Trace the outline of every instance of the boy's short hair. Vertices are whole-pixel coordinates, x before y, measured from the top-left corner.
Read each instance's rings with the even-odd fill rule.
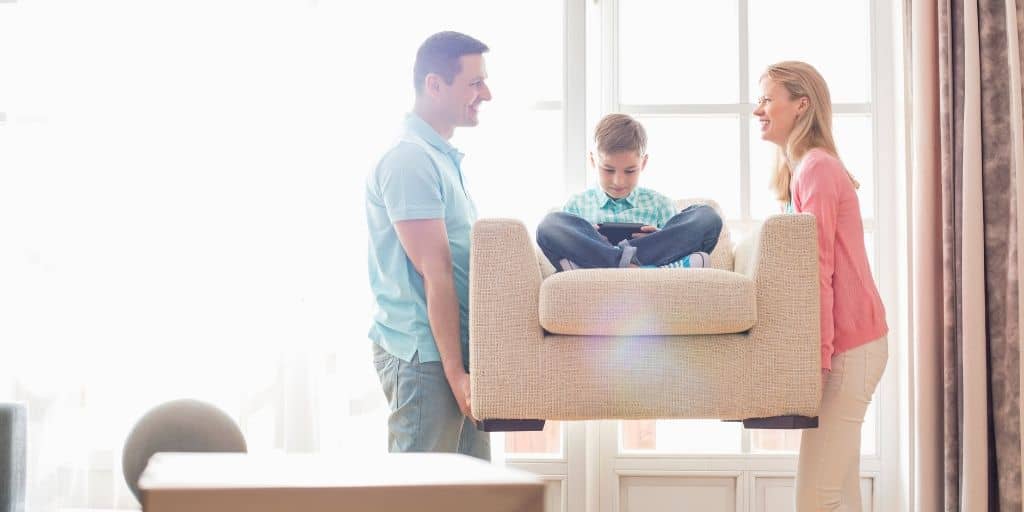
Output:
[[[646,131],[640,122],[625,114],[610,114],[603,117],[598,123],[595,130],[594,139],[598,152],[603,155],[607,155],[627,151],[636,151],[639,156],[646,155],[647,138]]]
[[[461,69],[459,58],[464,55],[485,53],[490,50],[487,45],[472,37],[462,33],[451,31],[446,31],[434,34],[424,41],[418,49],[414,66],[414,85],[417,95],[421,94],[424,86],[424,80],[427,74],[434,73],[440,75],[449,86]]]

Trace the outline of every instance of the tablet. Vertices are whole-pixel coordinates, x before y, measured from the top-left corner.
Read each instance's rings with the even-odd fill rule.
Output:
[[[609,242],[616,245],[623,240],[630,239],[632,234],[642,232],[643,223],[628,223],[608,222],[598,224],[600,233],[607,238]]]

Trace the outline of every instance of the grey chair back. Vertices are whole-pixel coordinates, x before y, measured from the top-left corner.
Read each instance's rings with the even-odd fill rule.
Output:
[[[150,410],[139,419],[126,439],[122,456],[122,466],[126,484],[141,504],[144,498],[138,486],[138,480],[152,455],[159,452],[247,452],[247,447],[243,433],[231,417],[213,405],[196,400],[184,399],[164,403]]]
[[[27,439],[27,409],[24,404],[8,403],[0,403],[0,512],[24,512],[26,491]]]

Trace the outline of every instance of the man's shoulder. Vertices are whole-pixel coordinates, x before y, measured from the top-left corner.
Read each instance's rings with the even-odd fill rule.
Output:
[[[412,142],[402,140],[397,142],[384,153],[367,175],[366,181],[367,193],[373,196],[381,196],[392,186],[412,180],[423,183],[434,183],[440,185],[443,180],[442,174],[432,156],[423,148]]]
[[[375,167],[379,170],[386,169],[432,166],[434,165],[434,160],[427,149],[411,140],[403,139],[398,141],[382,155]]]

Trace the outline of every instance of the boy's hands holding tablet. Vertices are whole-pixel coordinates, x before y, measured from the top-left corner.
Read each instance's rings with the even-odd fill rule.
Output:
[[[616,245],[623,240],[631,238],[635,238],[637,234],[644,236],[649,233],[657,230],[657,228],[639,223],[629,223],[607,222],[597,224],[598,232],[608,239],[611,244]]]
[[[633,233],[632,236],[633,239],[641,238],[648,235],[658,231],[658,227],[649,225],[645,225],[641,227],[641,232]]]

